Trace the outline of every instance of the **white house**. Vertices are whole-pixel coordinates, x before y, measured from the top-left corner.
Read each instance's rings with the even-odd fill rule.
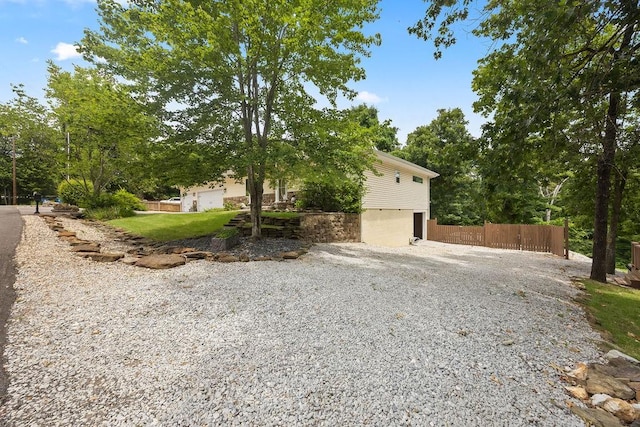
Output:
[[[430,181],[440,174],[384,152],[376,151],[377,162],[374,166],[378,173],[365,171],[365,194],[362,201],[363,209],[361,216],[361,241],[369,244],[387,246],[399,246],[408,245],[411,237],[426,238],[426,220],[430,218]],[[182,189],[182,211],[202,211],[212,208],[222,208],[225,202],[249,204],[245,180],[238,181],[228,177],[223,182],[212,187],[208,185]],[[297,188],[287,188],[283,181],[277,183],[276,188],[267,185],[264,190],[263,201],[265,205],[290,199],[291,194]]]
[[[426,220],[430,218],[430,180],[440,175],[436,173],[407,161],[377,150],[376,154],[379,161],[375,166],[379,176],[369,171],[365,172],[366,180],[366,191],[362,201],[364,210],[361,216],[361,241],[370,244],[388,246],[397,246],[408,245],[410,237],[426,238]]]

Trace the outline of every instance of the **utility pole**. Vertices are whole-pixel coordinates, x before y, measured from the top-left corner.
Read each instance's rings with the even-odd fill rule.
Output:
[[[68,131],[66,133],[66,139],[67,159],[67,181],[69,181],[70,177],[69,173],[70,167],[70,135]]]
[[[12,164],[13,190],[12,195],[13,205],[17,205],[17,190],[16,167],[16,141],[15,143],[16,138],[14,135],[12,138]]]

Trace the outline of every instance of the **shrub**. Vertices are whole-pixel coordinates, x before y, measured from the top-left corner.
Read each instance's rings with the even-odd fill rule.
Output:
[[[108,208],[114,206],[115,202],[112,195],[108,193],[102,193],[98,195],[91,194],[83,201],[83,206],[87,208],[97,209],[102,208]]]
[[[134,216],[135,212],[131,209],[126,207],[116,206],[112,206],[108,207],[92,208],[87,208],[84,212],[85,216],[88,218],[100,221],[106,221],[121,218]]]
[[[296,207],[304,209],[319,209],[326,212],[360,213],[362,210],[362,197],[364,194],[364,187],[363,182],[347,180],[336,183],[306,181],[296,203]]]
[[[83,182],[73,179],[66,181],[62,181],[58,187],[58,194],[64,203],[71,205],[86,206],[88,199],[90,198],[93,191],[93,186],[89,181],[86,186]]]
[[[116,206],[123,208],[127,208],[133,211],[136,210],[146,210],[145,206],[138,197],[131,193],[123,189],[119,189],[113,196],[113,201]]]

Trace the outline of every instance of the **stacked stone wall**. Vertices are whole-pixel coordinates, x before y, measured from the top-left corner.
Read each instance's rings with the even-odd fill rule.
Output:
[[[336,213],[305,213],[301,215],[300,224],[300,238],[316,243],[361,242],[360,214]]]

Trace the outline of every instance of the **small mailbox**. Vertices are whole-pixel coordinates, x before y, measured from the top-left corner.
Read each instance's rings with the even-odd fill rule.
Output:
[[[36,209],[35,214],[39,214],[39,204],[42,200],[42,196],[40,193],[36,192],[33,193],[33,198],[36,203]]]

